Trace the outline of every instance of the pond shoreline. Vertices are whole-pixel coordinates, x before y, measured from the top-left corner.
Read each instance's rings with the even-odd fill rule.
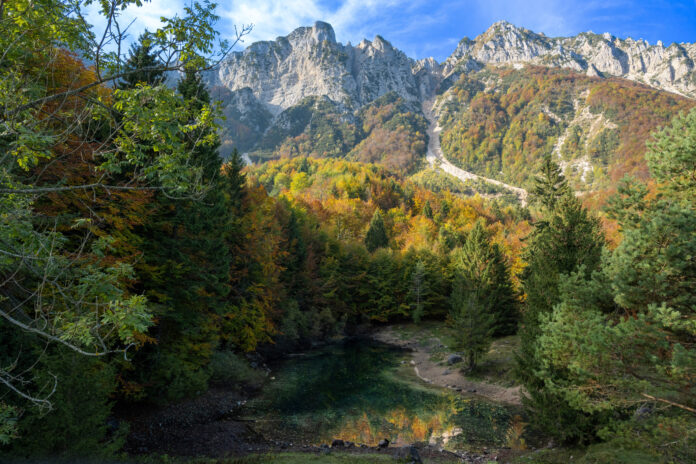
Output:
[[[432,337],[424,342],[418,342],[400,337],[394,330],[394,326],[389,325],[375,330],[371,335],[374,340],[411,351],[412,355],[411,365],[413,366],[415,374],[425,383],[451,389],[465,395],[475,395],[489,400],[514,406],[521,406],[523,392],[520,386],[509,387],[468,379],[457,366],[443,366],[432,360],[435,348],[439,348],[443,346],[438,338]]]
[[[257,354],[252,356],[259,368],[268,371],[267,380],[261,389],[239,390],[237,386],[219,386],[210,389],[198,397],[180,401],[162,408],[132,411],[128,420],[132,426],[125,449],[132,457],[167,454],[171,456],[220,458],[229,456],[238,457],[250,455],[288,453],[337,453],[363,455],[393,455],[414,444],[418,446],[418,453],[428,462],[459,462],[478,463],[501,459],[519,453],[508,449],[485,449],[474,452],[461,451],[453,452],[434,444],[404,442],[384,448],[367,444],[356,443],[330,450],[331,440],[322,444],[290,439],[281,433],[265,436],[256,425],[258,418],[244,414],[246,403],[259,397],[270,388],[277,370],[290,360],[308,359],[321,355],[322,351],[362,340],[383,345],[414,356],[428,354],[427,350],[389,336],[391,326],[382,326],[355,335],[334,340],[309,349],[278,356],[265,357]],[[429,372],[423,361],[419,359],[417,366],[426,367],[425,372]],[[443,386],[436,382],[429,382],[421,376],[422,381],[438,386]]]

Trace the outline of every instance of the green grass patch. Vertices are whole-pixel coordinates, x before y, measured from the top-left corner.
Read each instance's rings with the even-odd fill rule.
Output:
[[[467,377],[475,380],[502,385],[508,387],[516,385],[513,373],[515,362],[515,353],[518,349],[520,344],[519,336],[515,335],[496,339],[491,346],[489,351],[473,372],[467,374]]]
[[[474,372],[467,373],[467,377],[473,380],[496,384],[508,387],[516,385],[513,373],[515,358],[514,354],[519,348],[520,341],[517,335],[498,338],[493,342],[489,351],[481,361]],[[430,361],[445,365],[448,356],[455,352],[454,348],[457,332],[442,321],[425,321],[418,324],[405,324],[393,326],[394,332],[403,340],[409,340],[418,344],[431,346]],[[440,340],[437,343],[434,339]]]

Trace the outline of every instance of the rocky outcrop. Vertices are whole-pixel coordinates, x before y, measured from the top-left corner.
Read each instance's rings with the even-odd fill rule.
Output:
[[[486,64],[505,65],[520,65],[529,64],[572,69],[593,76],[615,76],[637,81],[661,89],[696,98],[696,44],[673,44],[666,48],[661,42],[651,46],[646,40],[620,39],[608,33],[600,35],[589,32],[570,37],[550,38],[503,21],[496,23],[474,40],[464,38],[443,65],[443,74],[448,75],[454,72],[467,72],[472,69],[477,69]]]
[[[214,100],[221,100],[226,119],[222,123],[223,155],[236,146],[241,152],[266,151],[271,156],[277,156],[273,150],[282,144],[284,135],[296,138],[314,115],[320,120],[327,116],[317,109],[330,108],[332,117],[352,124],[360,109],[388,94],[398,95],[415,113],[437,93],[446,91],[462,73],[472,74],[487,66],[511,66],[519,69],[529,64],[540,66],[566,68],[595,77],[617,76],[690,97],[696,98],[696,44],[650,45],[645,40],[619,39],[609,34],[582,33],[573,37],[551,38],[505,22],[497,22],[475,39],[464,38],[443,64],[431,58],[412,60],[380,36],[353,45],[337,43],[333,28],[328,23],[318,22],[310,27],[300,27],[284,37],[253,44],[243,51],[232,53],[216,68],[204,75]],[[342,155],[331,151],[333,157]]]
[[[415,62],[378,35],[373,41],[364,40],[355,46],[338,43],[331,25],[318,21],[313,27],[300,27],[285,37],[279,37],[274,41],[256,42],[241,52],[232,53],[215,71],[207,75],[209,85],[226,87],[230,92],[249,87],[258,100],[275,116],[309,96],[325,96],[354,110],[389,92],[395,92],[408,101],[420,101],[419,82],[412,70]]]

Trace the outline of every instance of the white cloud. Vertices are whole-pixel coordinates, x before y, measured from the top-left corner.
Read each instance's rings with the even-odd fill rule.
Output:
[[[483,31],[495,21],[505,19],[517,25],[550,35],[570,35],[587,29],[586,25],[606,15],[617,16],[617,10],[628,16],[636,15],[636,6],[631,8],[628,0],[438,0],[219,0],[217,13],[222,19],[217,26],[222,38],[231,39],[236,26],[254,24],[253,30],[237,48],[242,48],[258,40],[273,40],[277,37],[286,35],[299,26],[310,26],[320,19],[332,24],[339,41],[356,43],[365,38],[370,39],[379,33],[411,56],[417,58],[434,54],[442,59],[449,54],[458,40],[465,35],[472,37]],[[124,11],[121,20],[123,24],[135,21],[130,31],[132,40],[145,28],[154,29],[159,25],[159,16],[170,16],[181,12],[184,4],[193,0],[151,0],[139,8],[133,7]],[[103,24],[103,20],[97,21],[95,12],[91,11],[90,18],[93,23]],[[631,22],[627,16],[618,22]]]
[[[184,4],[183,0],[150,0],[143,3],[141,7],[131,5],[122,11],[118,19],[120,27],[124,28],[129,26],[128,33],[130,40],[134,40],[146,29],[152,31],[161,26],[160,17],[173,17],[174,15],[182,13]],[[99,13],[99,2],[94,2],[86,10],[86,18],[94,27],[93,31],[99,36],[102,34],[106,23],[104,16]]]

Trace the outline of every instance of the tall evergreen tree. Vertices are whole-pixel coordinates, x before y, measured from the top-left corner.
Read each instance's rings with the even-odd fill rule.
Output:
[[[692,434],[696,404],[693,382],[696,374],[696,224],[696,111],[675,119],[672,125],[657,133],[646,157],[653,177],[657,182],[656,191],[649,195],[647,187],[636,184],[624,184],[619,189],[619,196],[611,202],[610,214],[618,221],[622,234],[622,241],[615,249],[604,252],[600,266],[589,281],[581,268],[562,279],[559,300],[551,316],[542,321],[537,350],[540,363],[539,376],[547,396],[561,399],[572,405],[575,418],[603,414],[612,417],[613,428],[623,428],[622,435],[628,436],[668,462],[693,462],[696,458],[696,439]],[[638,403],[645,409],[645,401],[658,405],[648,417],[633,415]],[[671,429],[668,434],[659,432],[666,428]]]
[[[153,52],[153,49],[147,31],[139,37],[138,42],[132,44],[129,50],[129,55],[122,69],[122,73],[125,73],[118,85],[119,88],[124,89],[135,88],[137,84],[145,84],[155,86],[164,82],[165,78],[165,74],[162,68],[163,64]]]
[[[415,323],[419,323],[424,313],[425,301],[429,294],[430,290],[426,272],[425,265],[422,260],[418,260],[412,272],[411,281],[411,286],[409,292],[410,302],[412,313],[412,318]]]
[[[388,238],[382,216],[380,211],[378,208],[373,215],[365,239],[365,244],[369,252],[373,252],[379,248],[388,247]]]
[[[151,394],[160,399],[175,399],[205,388],[208,375],[202,367],[207,364],[219,336],[213,321],[226,312],[226,297],[229,290],[230,254],[226,244],[228,204],[224,192],[224,181],[221,177],[221,159],[217,150],[219,144],[204,146],[196,145],[195,140],[212,134],[192,132],[190,136],[192,165],[200,166],[201,184],[205,186],[200,199],[172,199],[162,193],[155,194],[151,207],[153,213],[143,228],[143,259],[138,268],[141,286],[154,306],[158,322],[151,334],[157,343],[140,353],[135,362],[147,364],[147,376]],[[198,74],[188,70],[180,81],[177,89],[188,104],[202,108],[209,103],[209,96]]]
[[[518,311],[517,302],[511,282],[509,269],[497,244],[492,244],[482,221],[478,221],[467,237],[462,247],[454,251],[451,258],[454,269],[466,279],[471,286],[478,289],[479,303],[485,311],[491,314],[494,319],[494,335],[508,335],[516,332],[518,320]]]
[[[537,178],[534,190],[538,200],[544,207],[543,217],[535,224],[524,255],[527,265],[522,276],[522,282],[526,297],[521,333],[521,346],[517,361],[517,376],[528,391],[527,406],[534,412],[536,425],[562,440],[574,440],[583,439],[595,418],[575,412],[564,399],[548,391],[539,373],[542,367],[542,362],[537,353],[541,319],[552,314],[554,306],[559,303],[559,284],[562,276],[580,270],[586,278],[598,267],[604,242],[598,220],[590,216],[570,190],[556,165],[546,159],[541,174]],[[565,373],[558,372],[559,377]]]
[[[456,339],[455,348],[464,352],[468,369],[473,370],[482,356],[490,349],[495,322],[495,316],[486,308],[485,300],[473,282],[466,278],[466,274],[455,268],[453,286],[450,302],[451,303],[450,318],[456,333]]]
[[[570,188],[558,165],[553,161],[551,156],[547,154],[542,161],[539,174],[535,179],[534,185],[531,191],[532,195],[532,202],[540,204],[548,210],[553,210],[558,200],[572,193]]]

